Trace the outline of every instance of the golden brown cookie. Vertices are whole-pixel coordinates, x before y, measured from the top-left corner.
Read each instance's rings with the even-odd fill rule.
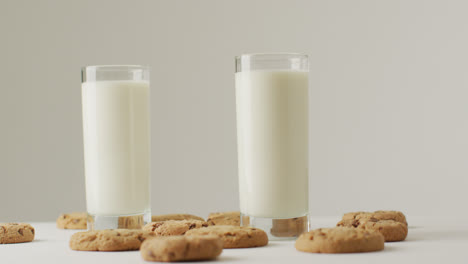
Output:
[[[30,242],[34,240],[35,232],[34,228],[30,225],[25,223],[0,223],[0,244],[21,243],[26,242]]]
[[[221,254],[223,247],[223,243],[218,236],[210,235],[212,236],[180,236],[158,237],[144,241],[141,247],[140,252],[144,260],[149,261],[169,262],[180,261],[211,260],[215,258]]]
[[[103,230],[80,232],[73,234],[70,240],[70,248],[74,250],[85,251],[115,251],[138,250],[145,239],[155,237],[154,233],[150,231],[140,230],[116,229],[114,230]]]
[[[62,214],[57,218],[56,223],[57,227],[61,229],[87,229],[87,213],[85,212],[72,212],[74,213]]]
[[[207,222],[211,225],[225,225],[240,226],[240,212],[236,211],[231,211],[233,212],[222,212],[210,213],[208,217]]]
[[[407,225],[406,217],[405,216],[402,212],[398,211],[376,211],[374,212],[353,212],[345,214],[342,219],[345,220],[358,220],[364,218],[374,218],[380,220],[393,220]]]
[[[256,228],[248,227],[232,226],[226,225],[224,226],[218,225],[214,226],[210,226],[205,228],[193,229],[186,232],[186,236],[199,235],[217,235],[222,239],[224,248],[244,248],[257,247],[264,246],[268,244],[268,239],[267,235],[263,230]]]
[[[399,211],[375,211],[372,217],[377,219],[380,220],[392,220],[408,225],[405,215],[401,212]]]
[[[344,227],[336,227],[334,228],[322,228],[310,231],[299,236],[295,244],[296,249],[300,251],[315,253],[348,253],[363,252],[378,251],[384,249],[384,237],[378,232],[361,229]]]
[[[393,220],[379,220],[375,218],[359,218],[361,219],[345,220],[341,220],[336,226],[352,227],[360,229],[376,231],[381,233],[384,237],[386,242],[403,241],[406,237],[408,232],[408,228],[406,224]]]
[[[167,220],[169,221],[155,222],[149,223],[143,227],[143,230],[152,231],[158,236],[164,236],[183,235],[189,230],[202,227],[206,227],[209,225],[205,221],[193,220]]]
[[[201,217],[189,214],[167,214],[165,215],[153,215],[152,218],[152,222],[156,222],[172,220],[195,220],[204,221],[206,220]]]

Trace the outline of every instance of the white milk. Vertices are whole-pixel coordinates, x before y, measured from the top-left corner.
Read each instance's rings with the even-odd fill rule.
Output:
[[[241,212],[250,216],[270,218],[289,218],[301,216],[308,214],[308,73],[296,71],[250,71],[235,73],[236,89],[238,148],[240,203]]]
[[[89,213],[97,215],[119,215],[140,214],[150,209],[150,168],[149,83],[133,81],[99,81],[82,83],[83,124],[84,134],[85,167],[86,183],[87,207]]]

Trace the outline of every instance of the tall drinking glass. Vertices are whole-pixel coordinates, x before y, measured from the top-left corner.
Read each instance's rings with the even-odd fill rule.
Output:
[[[235,60],[236,66],[235,80],[236,96],[239,182],[240,198],[241,224],[260,228],[266,231],[271,240],[280,240],[293,239],[302,233],[308,231],[309,222],[308,216],[308,55],[279,53],[281,54],[254,54],[237,56]]]
[[[82,68],[82,101],[86,195],[88,218],[88,229],[92,229],[140,228],[146,223],[151,221],[150,192],[150,114],[149,91],[149,69],[143,66],[123,65],[107,65],[105,66],[90,66]]]

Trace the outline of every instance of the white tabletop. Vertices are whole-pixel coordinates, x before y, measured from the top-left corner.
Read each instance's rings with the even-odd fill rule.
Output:
[[[316,264],[325,263],[329,264],[340,263],[357,263],[361,264],[370,263],[387,263],[391,264],[404,263],[468,263],[468,219],[429,219],[420,217],[420,218],[407,218],[410,225],[408,238],[403,242],[386,243],[384,251],[368,253],[348,254],[315,254],[299,252],[294,248],[294,241],[284,242],[270,242],[266,247],[246,249],[224,249],[217,261],[225,263],[311,263]],[[60,263],[90,264],[95,263],[150,263],[143,260],[138,251],[116,252],[88,252],[71,250],[68,245],[70,236],[77,231],[71,230],[60,230],[56,228],[55,223],[30,223],[36,228],[36,239],[30,243],[0,245],[0,263],[45,263],[49,264]],[[315,218],[311,220],[313,228],[334,226],[339,217],[329,218]]]

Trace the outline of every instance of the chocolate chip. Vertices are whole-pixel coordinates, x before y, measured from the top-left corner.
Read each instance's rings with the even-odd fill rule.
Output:
[[[358,227],[360,224],[359,220],[353,220],[352,225],[354,227]]]

